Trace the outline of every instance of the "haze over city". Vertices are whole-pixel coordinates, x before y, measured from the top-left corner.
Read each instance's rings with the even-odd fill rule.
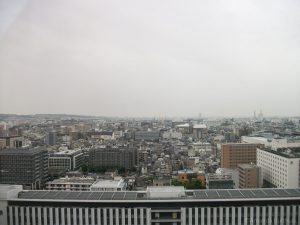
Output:
[[[61,0],[44,1],[32,0],[1,0],[0,5],[0,113],[34,114],[39,113],[63,113],[110,116],[197,116],[201,112],[203,116],[252,116],[255,109],[257,114],[261,108],[266,116],[300,116],[300,65],[300,2],[295,0],[261,1],[155,1],[99,1]]]

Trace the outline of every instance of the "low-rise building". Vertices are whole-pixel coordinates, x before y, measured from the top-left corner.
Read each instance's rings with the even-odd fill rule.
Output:
[[[160,135],[159,131],[136,131],[135,134],[135,140],[153,141],[158,141],[159,139],[159,135]]]
[[[209,173],[211,174],[206,174],[206,189],[233,189],[234,187],[234,182],[232,176],[227,174],[213,174]]]
[[[90,188],[91,191],[122,191],[126,190],[126,182],[125,184],[124,179],[119,179],[121,180],[98,180],[92,184],[92,186]]]
[[[90,191],[90,188],[91,186],[94,182],[94,178],[88,177],[65,177],[67,178],[62,178],[56,179],[52,181],[46,183],[46,190],[54,190],[73,191]]]

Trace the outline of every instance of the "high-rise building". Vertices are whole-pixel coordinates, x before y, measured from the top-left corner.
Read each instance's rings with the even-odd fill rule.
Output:
[[[230,143],[226,144],[222,144],[221,149],[221,167],[224,168],[237,168],[238,163],[239,164],[250,163],[256,163],[256,150],[258,147],[262,147],[264,145],[259,144],[255,144],[237,143]]]
[[[48,176],[48,153],[46,149],[42,148],[29,148],[23,149],[7,149],[0,151],[0,184],[16,184],[23,185],[24,189],[41,189],[44,185],[47,180]]]
[[[86,191],[22,191],[21,186],[14,186],[0,185],[0,225],[7,225],[57,225],[61,224],[70,225],[164,225],[221,225],[279,225],[283,224],[292,225],[300,225],[300,189],[277,189],[201,190],[187,191],[179,187],[152,187],[144,191],[111,191],[107,192],[103,191],[90,192]]]
[[[46,135],[45,142],[47,145],[52,145],[50,146],[56,145],[56,143],[57,135],[55,130],[51,130],[53,131],[49,131]]]
[[[261,172],[261,168],[254,164],[238,164],[239,180],[239,188],[243,189],[248,188],[258,188],[262,186],[262,179]]]
[[[257,150],[257,164],[262,170],[262,176],[265,184],[272,186],[270,187],[287,188],[296,188],[300,187],[300,148],[280,148],[276,149],[276,151],[269,148],[261,148]]]
[[[136,150],[135,148],[123,147],[113,147],[105,146],[107,147],[94,148],[90,149],[88,155],[89,153],[88,165],[92,167],[98,167],[113,168],[122,167],[126,169],[130,169],[137,165],[137,155]]]

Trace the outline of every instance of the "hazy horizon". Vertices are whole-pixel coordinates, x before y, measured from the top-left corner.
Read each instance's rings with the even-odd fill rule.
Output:
[[[201,113],[203,117],[252,117],[255,109],[257,116],[261,109],[265,116],[277,116],[281,117],[300,116],[300,1],[293,0],[259,1],[220,0],[216,1],[146,1],[116,1],[44,0],[1,0],[0,5],[0,113],[25,114],[68,114],[115,117],[196,117]]]

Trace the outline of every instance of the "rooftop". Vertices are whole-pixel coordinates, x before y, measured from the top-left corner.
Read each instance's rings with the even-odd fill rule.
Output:
[[[204,124],[197,124],[192,127],[195,129],[205,129],[208,127]]]
[[[122,179],[120,180],[99,180],[95,182],[92,186],[94,188],[112,188],[123,187],[124,185],[124,180]]]
[[[94,178],[88,177],[73,177],[69,178],[62,178],[56,179],[52,181],[48,182],[49,183],[55,184],[72,183],[92,183],[94,182]]]
[[[282,157],[289,158],[300,158],[300,149],[299,147],[291,148],[278,148],[275,150],[273,150],[269,147],[264,147],[266,148],[261,148],[259,149],[273,154],[278,155]]]
[[[139,201],[147,200],[148,201],[152,200],[167,199],[168,197],[155,198],[151,198],[145,191],[137,192],[139,191],[124,191],[110,192],[86,191],[82,192],[78,191],[21,191],[19,194],[18,199],[23,200],[29,199],[36,200],[75,201],[120,201],[124,200],[126,201],[130,200]],[[186,201],[184,200],[201,201],[205,201],[218,200],[216,201],[233,199],[240,200],[261,199],[300,198],[300,189],[227,189],[229,190],[224,189],[222,190],[203,190],[185,191],[185,196],[176,198],[175,200]],[[174,200],[174,198],[168,198],[170,199]]]
[[[254,168],[258,168],[258,166],[257,165],[252,163],[247,163],[249,164],[238,164],[238,168],[239,167],[243,169],[249,169]]]
[[[37,147],[35,148],[25,148],[9,149],[5,149],[0,151],[0,155],[17,154],[33,154],[37,153],[41,151],[45,151],[47,150],[41,147]]]
[[[230,174],[220,174],[208,173],[207,175],[206,173],[206,178],[208,181],[217,180],[232,180],[232,175]]]

